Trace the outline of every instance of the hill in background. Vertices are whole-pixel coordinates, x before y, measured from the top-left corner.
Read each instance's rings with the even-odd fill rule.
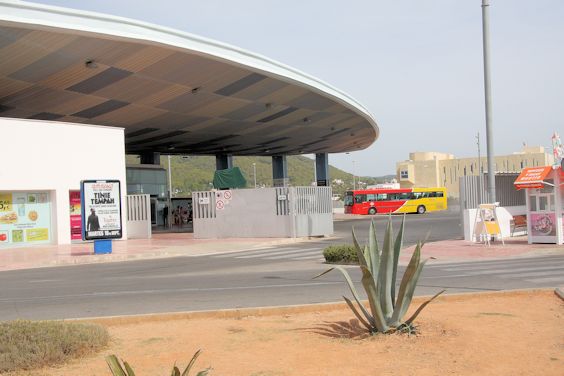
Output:
[[[215,167],[215,156],[171,156],[171,164],[173,197],[183,197],[190,196],[192,191],[201,191],[211,189]],[[256,163],[256,177],[257,187],[272,187],[272,159],[268,157],[251,157],[235,156],[232,164],[240,168],[247,181],[247,187],[254,187],[253,163]],[[289,181],[292,186],[310,186],[314,181],[314,160],[304,156],[287,156]],[[330,166],[330,177],[334,193],[342,195],[346,190],[351,190],[353,186],[353,175],[335,167]],[[370,185],[390,180],[396,175],[387,175],[380,177],[355,177],[356,184]],[[128,165],[139,164],[139,157],[129,154],[126,159]],[[161,165],[164,169],[168,169],[168,160],[167,156],[161,156]]]

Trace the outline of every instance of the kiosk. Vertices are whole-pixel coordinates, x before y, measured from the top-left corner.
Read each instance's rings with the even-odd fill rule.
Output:
[[[564,174],[561,166],[541,166],[539,167],[524,168],[514,183],[515,189],[526,189],[528,243],[543,243],[564,244],[563,218],[564,192],[561,185],[564,183]]]

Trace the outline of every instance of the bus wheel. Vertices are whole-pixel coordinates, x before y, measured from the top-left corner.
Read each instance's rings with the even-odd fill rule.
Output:
[[[417,212],[419,214],[423,214],[427,211],[426,210],[425,206],[421,205],[419,207],[418,205]]]
[[[368,214],[372,215],[376,214],[376,209],[372,207],[372,209],[371,207],[368,211]]]

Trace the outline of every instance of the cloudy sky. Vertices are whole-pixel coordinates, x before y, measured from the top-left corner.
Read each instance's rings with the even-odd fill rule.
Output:
[[[234,45],[285,63],[323,80],[355,97],[371,112],[380,126],[381,136],[369,149],[348,154],[330,155],[330,163],[347,171],[360,175],[376,176],[394,173],[396,161],[408,159],[409,151],[437,151],[451,153],[460,158],[477,155],[476,134],[480,131],[483,152],[486,148],[483,82],[481,0],[283,0],[210,0],[204,1],[182,0],[141,1],[137,0],[34,0],[42,3],[105,13],[132,18],[167,26]],[[549,146],[552,133],[557,130],[564,135],[564,0],[491,0],[490,14],[494,147],[495,154],[506,154],[521,150],[523,144]]]

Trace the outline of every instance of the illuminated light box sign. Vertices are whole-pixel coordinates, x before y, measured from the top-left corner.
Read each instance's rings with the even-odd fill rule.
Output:
[[[81,182],[81,191],[82,203],[81,207],[82,217],[82,236],[83,240],[117,239],[122,237],[121,195],[120,181],[116,180],[85,180]]]

